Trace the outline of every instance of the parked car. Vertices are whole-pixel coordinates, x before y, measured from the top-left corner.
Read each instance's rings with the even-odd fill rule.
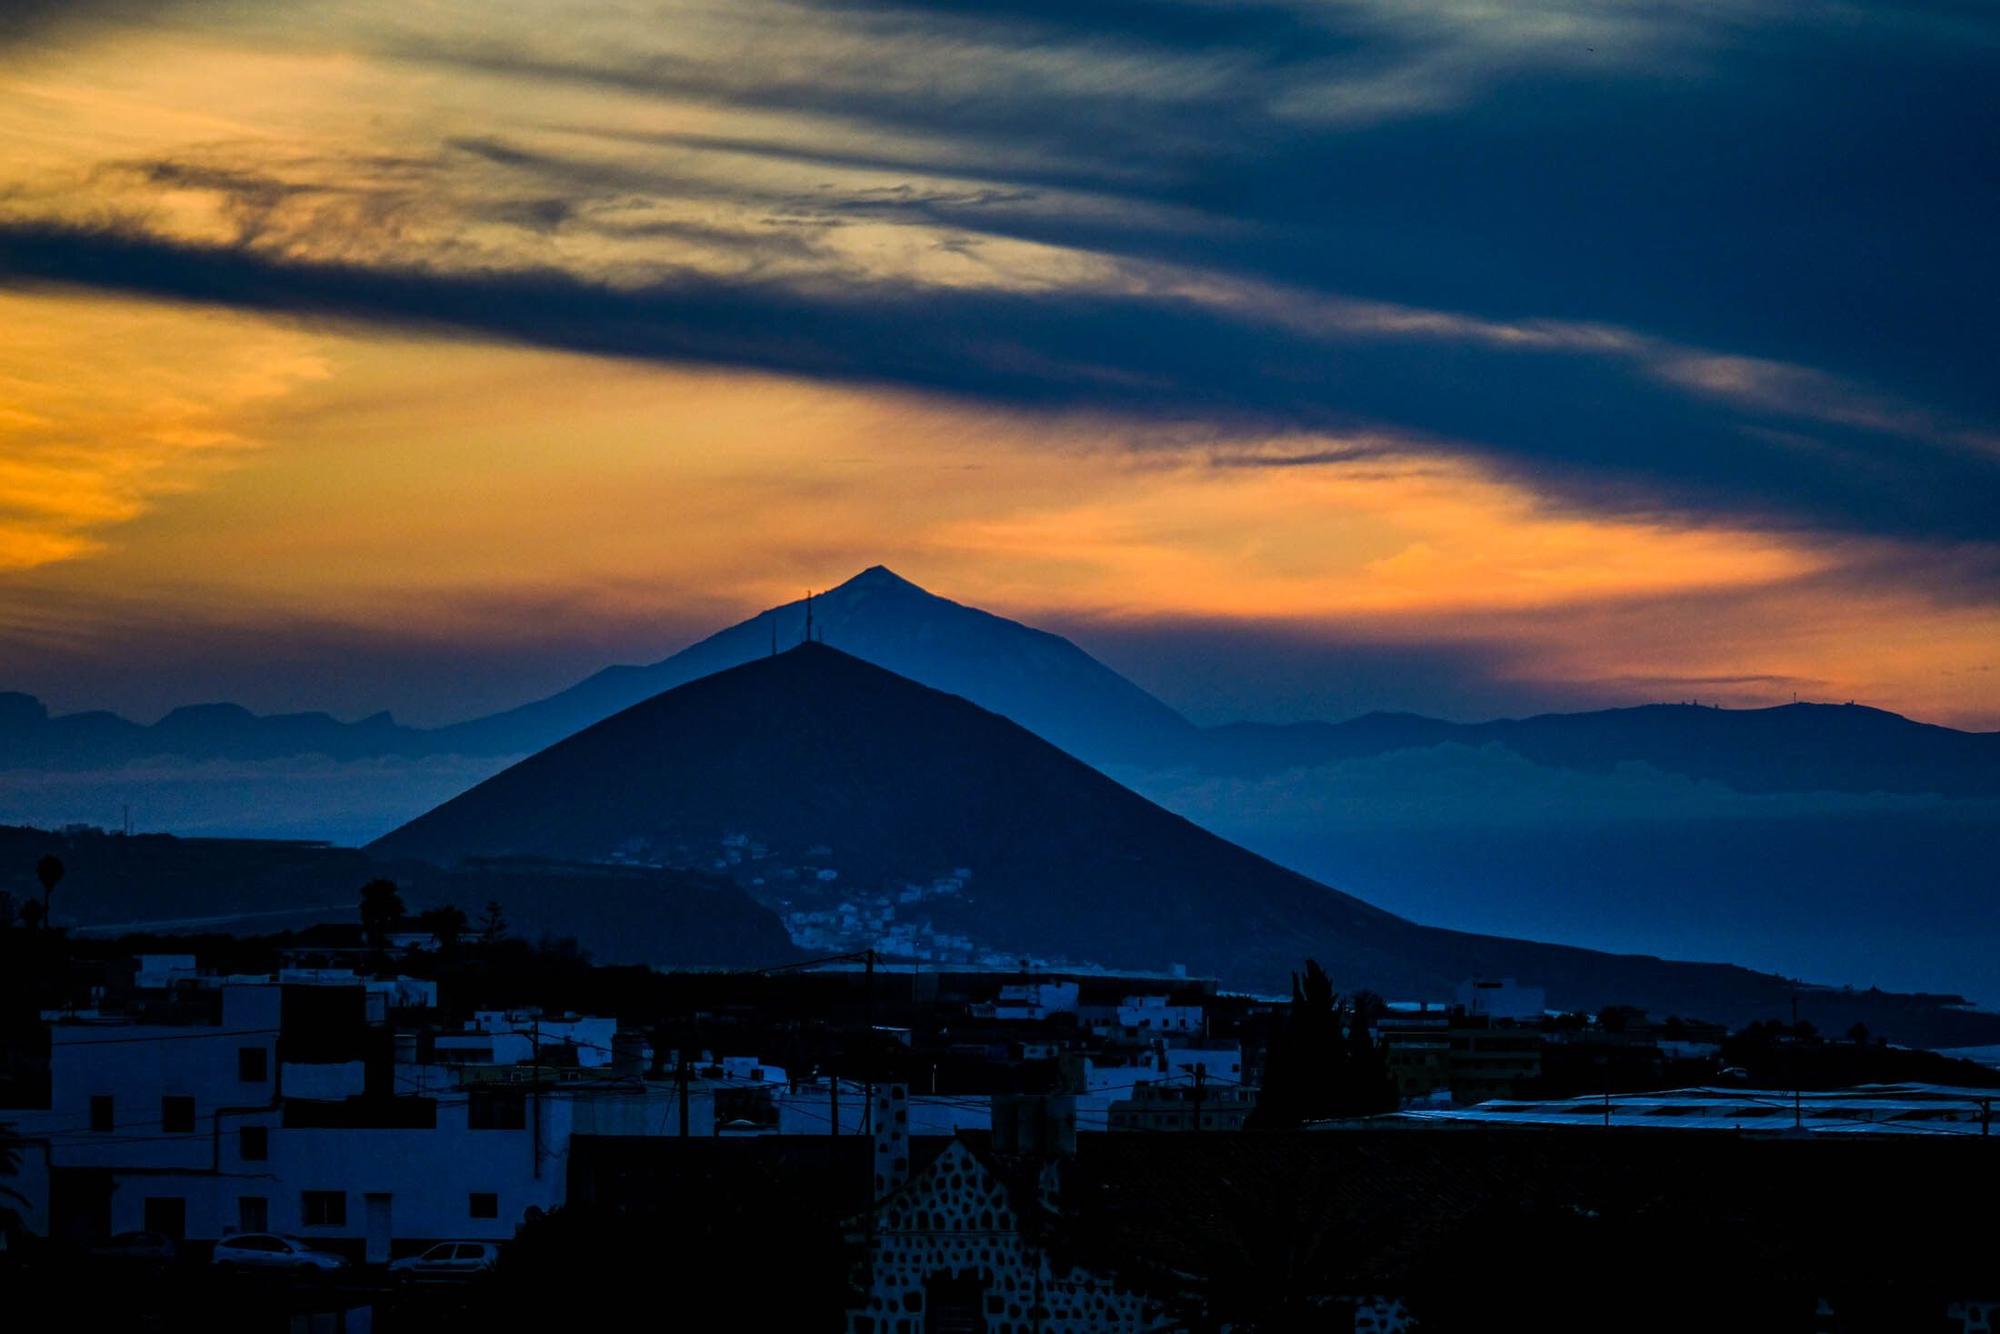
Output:
[[[164,1265],[172,1263],[178,1256],[178,1247],[172,1238],[158,1232],[139,1231],[119,1234],[89,1248],[89,1253],[93,1258],[123,1263],[146,1265]]]
[[[327,1272],[346,1268],[348,1263],[343,1257],[318,1249],[299,1239],[268,1233],[244,1233],[228,1237],[216,1243],[212,1256],[214,1265],[232,1268]]]
[[[391,1274],[402,1279],[417,1281],[466,1279],[489,1273],[497,1262],[499,1247],[493,1242],[440,1242],[419,1254],[392,1262],[388,1267]]]

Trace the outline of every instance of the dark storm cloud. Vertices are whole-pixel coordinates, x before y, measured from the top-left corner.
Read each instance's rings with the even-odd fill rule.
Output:
[[[493,72],[838,116],[889,131],[949,132],[964,157],[930,163],[936,171],[986,162],[1001,145],[1096,165],[1100,187],[1258,225],[1255,235],[1117,234],[1048,214],[986,220],[998,231],[1464,312],[1599,319],[1694,343],[1881,379],[1963,411],[2000,411],[1984,351],[1995,341],[1995,260],[1985,232],[2000,210],[2000,82],[1991,77],[1998,24],[1931,8],[1857,10],[1852,23],[1769,16],[1732,27],[1725,8],[1697,38],[1698,69],[1662,57],[1660,70],[1611,50],[1557,68],[1478,67],[1478,48],[1443,72],[1412,68],[1408,114],[1285,115],[1285,105],[1385,80],[1424,52],[1416,36],[1307,20],[1285,7],[1134,6],[923,6],[834,6],[906,32],[943,13],[986,30],[1015,23],[1020,41],[1143,57],[1221,61],[1229,77],[1148,97],[1119,87],[1050,90],[1030,74],[876,84],[829,81],[804,70],[765,76],[668,55],[608,65],[556,61],[509,49],[431,53]]]
[[[1848,460],[1834,468],[1794,430],[1769,441],[1742,429],[1746,419],[1775,415],[1714,407],[1633,366],[1587,357],[1463,344],[1320,337],[1183,300],[1084,293],[1024,293],[852,284],[832,293],[804,292],[784,285],[691,277],[636,287],[599,286],[558,271],[441,273],[283,260],[252,249],[198,249],[123,233],[0,226],[0,277],[90,285],[294,315],[384,321],[611,356],[749,367],[858,383],[912,387],[1028,407],[1106,409],[1164,422],[1203,421],[1261,431],[1368,431],[1387,421],[1423,439],[1461,442],[1498,467],[1595,507],[1630,512],[1728,513],[1892,535],[1988,541],[2000,536],[2000,456],[1819,421],[1806,434]]]
[[[889,286],[840,268],[809,285],[680,278],[612,289],[557,272],[318,266],[247,249],[199,252],[124,234],[15,226],[0,242],[5,272],[307,314],[386,320],[620,356],[707,362],[1235,428],[1366,431],[1473,451],[1501,472],[1565,503],[1698,520],[1709,516],[1949,542],[2000,538],[2000,274],[1989,232],[2000,213],[2000,22],[1976,7],[1560,6],[1334,6],[827,0],[815,10],[882,61],[722,59],[636,42],[612,53],[477,34],[383,37],[395,56],[497,76],[795,114],[873,132],[822,143],[579,126],[565,147],[494,132],[443,143],[509,180],[477,216],[542,233],[586,229],[630,240],[652,234],[789,259],[823,255],[826,230],[867,218],[913,220],[1289,293],[1296,308],[1356,298],[1530,330],[1558,321],[1614,332],[1624,351],[1568,339],[1313,328],[1253,307],[1074,289],[1003,293]],[[681,218],[598,216],[587,206],[627,194],[722,199],[739,188],[728,172],[689,170],[690,155],[767,157],[800,167],[911,173],[906,187],[739,194],[773,234]],[[592,132],[661,159],[606,161],[571,150]],[[238,182],[239,210],[255,220],[270,198]]]
[[[204,6],[204,0],[0,0],[0,48],[59,38],[96,29],[122,27],[149,23],[179,11],[198,10]],[[219,0],[208,0],[207,8],[221,9]]]

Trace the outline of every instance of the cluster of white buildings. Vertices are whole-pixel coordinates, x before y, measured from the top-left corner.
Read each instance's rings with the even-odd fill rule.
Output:
[[[336,969],[288,970],[265,976],[203,976],[188,956],[147,956],[138,961],[136,1004],[127,1013],[63,1012],[49,1018],[49,1106],[4,1113],[20,1143],[19,1168],[9,1187],[26,1202],[15,1210],[31,1233],[82,1238],[148,1230],[179,1239],[214,1240],[238,1231],[279,1231],[379,1261],[412,1245],[440,1239],[506,1239],[528,1215],[562,1203],[568,1142],[577,1134],[679,1135],[684,1105],[690,1134],[714,1133],[714,1080],[688,1089],[641,1077],[648,1052],[609,1018],[495,1011],[478,1013],[461,1031],[428,1034],[428,1051],[394,1021],[434,1010],[436,984],[407,978],[375,979]]]
[[[973,1007],[975,1016],[992,1021],[1043,1024],[1068,1016],[1080,1034],[1094,1039],[1100,1055],[1071,1055],[1064,1062],[1067,1087],[1074,1097],[1077,1128],[1083,1131],[1158,1129],[1237,1129],[1254,1109],[1256,1090],[1246,1081],[1243,1048],[1237,1040],[1211,1037],[1205,1007],[1154,991],[1088,1002],[1077,979],[1051,978],[1004,984],[993,1002]],[[1039,1044],[1023,1041],[1023,1055],[1062,1055],[1034,1050]]]

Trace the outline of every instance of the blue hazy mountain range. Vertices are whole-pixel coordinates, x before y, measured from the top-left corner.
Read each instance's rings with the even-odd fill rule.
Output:
[[[1017,959],[1144,969],[1175,964],[1242,988],[1281,990],[1303,956],[1317,958],[1346,985],[1396,996],[1441,996],[1466,976],[1533,976],[1558,1007],[1596,1009],[1618,996],[1661,1013],[1704,1014],[1737,1024],[1786,1009],[1796,988],[1787,980],[1729,965],[1674,962],[1420,925],[1259,857],[1160,807],[1003,717],[820,643],[804,643],[659,693],[538,752],[371,843],[366,851],[384,860],[449,868],[492,856],[602,865],[622,861],[731,876],[748,894],[825,948],[953,946],[1003,966]],[[1921,998],[1808,987],[1800,998],[1818,1024],[1860,1022],[1908,1041],[1949,1041],[2000,1028],[2000,1015],[1969,1015]]]
[[[878,566],[813,599],[814,628],[828,644],[1006,716],[1172,810],[1245,846],[1401,915],[1464,929],[1733,961],[1788,974],[1895,987],[1955,990],[2000,1003],[2000,904],[1989,869],[2000,862],[2000,734],[1955,732],[1860,706],[1802,704],[1750,711],[1663,704],[1463,725],[1409,714],[1373,714],[1347,721],[1198,727],[1067,640],[936,596]],[[260,718],[228,704],[179,710],[149,727],[99,712],[52,718],[26,696],[0,696],[0,821],[115,824],[129,802],[136,827],[189,833],[315,837],[360,844],[463,791],[520,758],[657,693],[800,642],[804,601],[768,610],[651,665],[610,667],[547,699],[446,728],[404,728],[384,714],[346,724],[319,713]]]
[[[1818,791],[2000,797],[2000,733],[1967,733],[1856,705],[1799,704],[1748,710],[1660,704],[1466,724],[1403,713],[1374,713],[1344,722],[1242,723],[1200,728],[1066,639],[938,596],[877,565],[812,600],[815,632],[824,642],[932,687],[963,696],[1091,762],[1250,776],[1445,744],[1502,746],[1539,765],[1606,773],[1630,761],[1749,792]],[[314,755],[336,759],[529,754],[662,691],[801,642],[807,614],[804,599],[761,613],[653,664],[610,666],[555,695],[481,718],[427,730],[399,725],[385,711],[348,724],[321,712],[260,716],[227,702],[182,707],[147,726],[102,711],[53,716],[30,695],[0,693],[0,769],[93,768],[141,759],[255,760]]]

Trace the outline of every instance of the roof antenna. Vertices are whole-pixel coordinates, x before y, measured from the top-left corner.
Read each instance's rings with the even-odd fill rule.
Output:
[[[813,628],[812,603],[813,593],[808,589],[805,600],[805,629],[804,642],[809,643],[813,641]]]

